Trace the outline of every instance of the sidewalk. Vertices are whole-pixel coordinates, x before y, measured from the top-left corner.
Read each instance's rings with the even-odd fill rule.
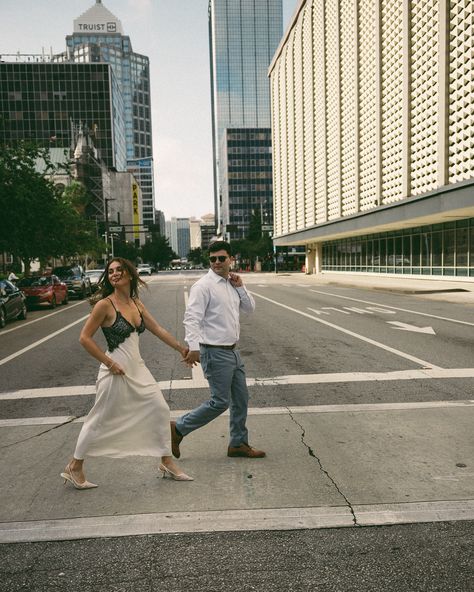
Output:
[[[400,275],[384,275],[349,273],[324,272],[320,274],[306,274],[295,272],[281,272],[277,273],[251,273],[243,274],[244,281],[251,283],[262,281],[288,280],[295,283],[309,283],[320,286],[336,286],[358,288],[404,294],[435,300],[449,301],[455,303],[474,304],[474,277],[470,278],[448,280],[442,277],[438,279],[431,276],[424,278],[416,278]]]

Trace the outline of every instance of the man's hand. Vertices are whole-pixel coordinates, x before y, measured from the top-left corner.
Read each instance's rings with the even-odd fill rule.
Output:
[[[189,351],[184,359],[184,361],[188,367],[193,367],[197,365],[200,361],[200,352],[198,351]]]
[[[244,285],[240,276],[230,271],[229,276],[229,280],[231,284],[234,288],[241,287]]]

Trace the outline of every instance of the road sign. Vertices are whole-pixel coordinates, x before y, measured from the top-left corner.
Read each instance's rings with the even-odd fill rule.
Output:
[[[110,232],[121,232],[122,230],[122,226],[110,226],[109,229]]]

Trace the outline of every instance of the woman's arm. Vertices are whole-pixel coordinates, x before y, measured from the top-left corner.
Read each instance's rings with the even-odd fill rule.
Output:
[[[149,331],[170,347],[179,352],[184,359],[188,352],[188,348],[179,342],[165,329],[157,322],[140,301],[136,301],[142,314],[145,326]]]
[[[79,341],[86,351],[92,356],[100,362],[105,364],[113,374],[125,374],[122,368],[102,351],[96,343],[93,338],[94,335],[108,317],[110,305],[104,300],[100,300],[94,307],[81,332]]]

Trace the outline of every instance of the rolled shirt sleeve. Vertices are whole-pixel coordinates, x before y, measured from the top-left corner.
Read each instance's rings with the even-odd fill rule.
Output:
[[[199,285],[195,285],[191,288],[183,322],[185,329],[185,339],[191,351],[199,351],[199,345],[202,341],[201,327],[204,317],[207,304],[207,300],[205,292]]]
[[[247,292],[246,288],[243,286],[235,288],[239,295],[240,301],[240,309],[244,312],[248,314],[255,312],[255,302],[251,294]]]

